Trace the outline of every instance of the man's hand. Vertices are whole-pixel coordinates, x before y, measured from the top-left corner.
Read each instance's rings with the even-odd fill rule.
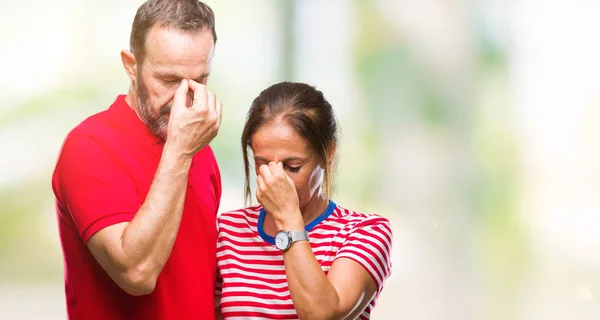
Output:
[[[207,87],[192,80],[183,79],[176,91],[171,109],[169,121],[166,145],[170,146],[178,150],[190,158],[196,153],[210,143],[217,134],[221,123],[221,115],[222,107],[220,102],[218,102],[214,93],[207,89]],[[193,100],[192,105],[188,108],[186,104],[189,90],[193,91]]]

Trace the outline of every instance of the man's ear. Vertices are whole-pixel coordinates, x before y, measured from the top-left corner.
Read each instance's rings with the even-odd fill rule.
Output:
[[[127,74],[131,81],[135,83],[138,70],[137,62],[135,56],[130,51],[126,50],[122,50],[121,53],[121,57],[123,65],[124,68]]]

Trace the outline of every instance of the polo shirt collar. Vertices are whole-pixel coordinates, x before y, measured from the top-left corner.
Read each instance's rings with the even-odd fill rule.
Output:
[[[111,106],[109,110],[114,115],[116,122],[129,132],[138,140],[142,143],[149,146],[164,145],[164,140],[153,134],[145,123],[141,120],[137,114],[125,99],[127,95],[119,95],[115,101]]]

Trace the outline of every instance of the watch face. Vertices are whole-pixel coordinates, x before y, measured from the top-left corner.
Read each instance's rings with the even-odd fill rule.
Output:
[[[278,249],[283,250],[287,249],[290,243],[290,239],[286,231],[280,231],[276,234],[275,239],[275,244]]]

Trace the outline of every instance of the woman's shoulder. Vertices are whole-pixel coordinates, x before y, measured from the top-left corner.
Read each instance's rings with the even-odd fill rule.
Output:
[[[220,235],[222,233],[226,234],[229,233],[252,232],[256,231],[260,212],[263,207],[257,206],[234,210],[227,211],[220,214],[217,219],[217,229]]]
[[[219,222],[224,219],[230,220],[233,219],[256,220],[260,214],[261,210],[262,210],[262,206],[258,205],[256,206],[252,206],[235,210],[227,211],[220,214],[218,218]]]
[[[389,227],[390,223],[388,219],[376,213],[364,213],[352,210],[342,207],[338,205],[335,210],[332,216],[337,222],[342,223],[346,225],[351,225],[357,227],[376,226]]]

